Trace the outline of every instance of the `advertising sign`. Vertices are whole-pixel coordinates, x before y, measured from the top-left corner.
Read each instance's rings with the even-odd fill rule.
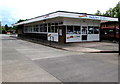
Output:
[[[77,42],[81,41],[81,35],[79,34],[67,34],[66,37],[66,42]]]
[[[58,33],[48,33],[48,41],[53,41],[58,42]]]
[[[107,21],[111,21],[114,20],[112,21],[118,20],[116,18],[106,17],[102,16],[90,15],[84,14],[80,14],[79,16],[80,18],[89,19],[102,20]]]

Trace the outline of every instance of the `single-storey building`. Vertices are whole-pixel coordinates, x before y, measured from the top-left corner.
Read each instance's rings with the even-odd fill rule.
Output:
[[[19,26],[18,31],[18,36],[24,36],[38,38],[42,38],[49,41],[51,40],[57,42],[61,43],[76,42],[94,41],[100,41],[100,25],[101,21],[118,21],[118,19],[116,18],[107,17],[99,16],[83,13],[70,12],[64,11],[57,11],[52,13],[51,13],[37,17],[30,19],[27,20],[19,23],[14,24],[14,26]]]

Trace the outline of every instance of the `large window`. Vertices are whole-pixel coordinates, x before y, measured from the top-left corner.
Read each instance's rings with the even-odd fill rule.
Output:
[[[34,32],[39,32],[39,30],[38,25],[34,25]]]
[[[47,32],[47,28],[48,28],[48,32],[57,33],[58,33],[59,24],[60,25],[62,25],[64,23],[60,21],[61,22],[56,22],[46,23],[42,23],[34,25],[26,26],[24,28],[24,32],[28,33],[31,32],[29,33],[36,32]]]
[[[87,27],[86,26],[82,26],[82,34],[87,34]]]
[[[54,33],[55,31],[55,30],[54,26],[51,26],[51,28],[50,32]]]
[[[114,34],[114,30],[112,29],[102,29],[101,35],[102,34],[104,35],[111,34],[111,35]]]
[[[40,32],[47,32],[47,24],[41,24],[40,27]]]
[[[57,23],[60,25],[63,25],[63,22],[62,21]]]
[[[48,31],[49,33],[51,29],[49,25],[48,27]]]
[[[94,27],[92,26],[88,26],[88,34],[94,34]]]
[[[24,32],[27,33],[27,26],[24,27]]]
[[[99,27],[94,27],[94,34],[99,34]]]
[[[46,22],[43,26],[44,28],[43,32],[47,32],[47,26]]]
[[[31,26],[28,26],[28,31],[30,34],[31,30]]]
[[[32,26],[30,26],[30,32],[32,32]]]
[[[67,34],[73,34],[73,26],[67,26]]]
[[[81,34],[81,30],[80,26],[74,26],[74,34]]]
[[[44,32],[44,27],[42,25],[40,28],[40,32]]]
[[[58,33],[58,30],[59,26],[55,26],[55,33]]]
[[[60,23],[57,22],[51,22],[53,23],[48,23],[48,32],[54,33],[58,33],[58,28],[59,28],[58,24]]]

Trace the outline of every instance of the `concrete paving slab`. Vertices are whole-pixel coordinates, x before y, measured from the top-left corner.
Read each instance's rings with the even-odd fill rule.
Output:
[[[17,49],[18,48],[19,50],[19,48],[23,49],[21,48],[25,49],[23,48],[28,48],[30,47],[20,44],[21,42],[25,43],[26,42],[15,40],[11,40],[11,38],[6,36],[5,37],[3,36],[4,39],[8,39],[6,40],[2,40],[3,44],[2,42],[2,61],[3,59],[2,66],[2,82],[60,82],[59,80],[44,70],[38,66],[31,60],[28,58],[23,54],[18,52]],[[24,46],[26,47],[23,47]]]
[[[77,47],[71,47],[67,48],[62,48],[67,50],[70,51],[75,51],[84,53],[91,52],[98,52],[103,51],[99,49],[89,48]]]
[[[68,44],[71,46],[62,46],[61,48],[71,51],[75,51],[84,52],[99,52],[112,51],[110,52],[114,51],[118,51],[118,43],[114,43],[102,42],[87,42],[85,43],[72,43]],[[58,47],[59,47],[59,46],[58,45]]]
[[[4,46],[2,46],[3,52],[3,81],[12,82],[56,82],[60,81],[65,82],[118,82],[118,55],[114,53],[82,53],[79,51],[75,52],[75,51],[68,50],[68,51],[61,50],[54,48],[49,47],[34,43],[28,42],[29,41],[19,40],[15,39],[15,38],[11,40],[11,37],[6,36],[2,39],[8,39],[6,40],[2,40]],[[76,47],[82,46],[80,47],[85,47],[80,49],[84,50],[85,49],[83,48],[96,47],[94,44],[90,45],[89,47],[84,46],[85,45],[83,42],[84,45],[81,45],[80,45]],[[102,45],[99,44],[99,45],[96,43],[97,47]],[[71,46],[72,45],[68,46],[66,46],[70,48]],[[65,46],[61,46],[65,48],[67,47]],[[109,44],[104,44],[107,45]],[[89,48],[92,49],[94,48]]]
[[[84,54],[80,55],[76,55],[68,56],[68,57],[66,56],[57,58],[53,58],[38,60],[34,60],[38,65],[53,75],[60,80],[64,82],[118,82],[118,55],[116,54]]]

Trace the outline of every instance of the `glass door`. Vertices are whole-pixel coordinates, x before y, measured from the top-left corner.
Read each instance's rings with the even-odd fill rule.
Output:
[[[87,40],[87,30],[88,32],[87,26],[82,26],[82,31],[81,29],[82,33],[82,40]]]

